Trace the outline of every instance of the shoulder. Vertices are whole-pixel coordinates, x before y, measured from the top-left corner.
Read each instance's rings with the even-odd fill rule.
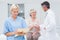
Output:
[[[55,14],[53,10],[51,9],[50,9],[46,12],[50,14]]]
[[[54,10],[53,12],[50,8],[47,12],[50,17],[53,16],[55,16]]]
[[[18,20],[22,20],[21,21],[25,19],[23,18],[18,16],[18,18],[17,16]]]
[[[10,21],[10,17],[6,18],[4,22],[9,22]]]

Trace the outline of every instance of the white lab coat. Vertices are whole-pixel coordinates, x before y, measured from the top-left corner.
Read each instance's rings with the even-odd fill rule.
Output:
[[[45,18],[44,24],[43,24],[39,26],[44,28],[45,26],[46,30],[43,32],[45,33],[41,35],[43,35],[43,38],[41,39],[46,40],[57,40],[56,33],[56,24],[55,17],[55,13],[50,9],[45,13],[47,13],[46,20]]]

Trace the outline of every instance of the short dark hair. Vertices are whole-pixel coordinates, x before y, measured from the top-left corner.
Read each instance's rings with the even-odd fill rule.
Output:
[[[43,1],[45,2],[41,3],[41,6],[46,5],[46,6],[49,10],[50,6],[50,3],[47,1]]]

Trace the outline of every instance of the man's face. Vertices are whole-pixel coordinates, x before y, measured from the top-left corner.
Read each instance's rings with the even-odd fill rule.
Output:
[[[14,17],[17,17],[18,13],[18,9],[16,8],[11,11],[11,12]]]
[[[42,5],[42,6],[43,9],[46,13],[47,9],[46,5]]]

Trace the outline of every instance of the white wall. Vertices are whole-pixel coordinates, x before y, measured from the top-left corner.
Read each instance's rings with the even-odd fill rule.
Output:
[[[25,5],[25,18],[27,18],[29,17],[29,10],[32,8],[35,8],[33,9],[37,10],[37,16],[40,20],[42,24],[45,17],[45,13],[42,11],[41,4],[44,0],[0,0],[0,30],[1,30],[0,32],[1,34],[2,32],[3,31],[3,25],[4,21],[8,16],[8,3],[11,4],[17,4],[24,3]],[[56,14],[56,19],[57,25],[59,25],[60,27],[60,4],[59,6],[60,1],[58,0],[47,0],[51,3],[51,7]],[[28,17],[27,17],[27,16],[28,16]]]

